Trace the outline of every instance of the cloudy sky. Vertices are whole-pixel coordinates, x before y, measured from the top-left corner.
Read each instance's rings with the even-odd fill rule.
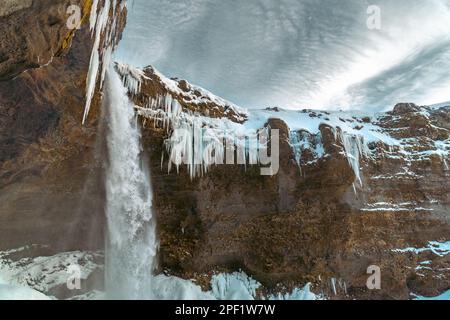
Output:
[[[184,78],[244,107],[259,108],[278,106],[291,109],[310,108],[333,109],[362,109],[381,110],[390,109],[396,102],[407,101],[423,104],[431,104],[450,100],[450,0],[196,0],[132,0],[129,9],[128,25],[116,59],[139,66],[153,65],[166,75]],[[366,11],[373,5],[380,7],[381,30],[370,30],[367,26],[367,19],[373,16]]]

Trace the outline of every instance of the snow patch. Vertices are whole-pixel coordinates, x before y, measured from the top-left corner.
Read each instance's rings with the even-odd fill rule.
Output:
[[[261,288],[261,284],[247,275],[243,272],[236,272],[231,274],[219,274],[212,276],[211,285],[212,290],[208,291],[202,291],[201,287],[191,281],[169,276],[161,275],[155,276],[153,280],[152,285],[154,291],[157,299],[164,300],[254,300],[259,298],[265,300],[320,300],[324,298],[311,292],[309,284],[302,288],[296,288],[290,293],[270,295],[266,297],[258,297],[257,290]]]
[[[431,301],[446,301],[450,300],[450,290],[436,297],[426,297],[415,295],[414,294],[415,298],[414,300]]]
[[[87,279],[94,271],[102,268],[100,261],[104,258],[101,253],[79,251],[62,253],[52,256],[47,256],[31,258],[25,258],[15,261],[10,258],[12,254],[20,252],[29,249],[27,247],[4,252],[0,252],[0,283],[6,284],[11,286],[26,287],[45,293],[60,285],[66,284],[69,275],[67,271],[69,266],[76,265],[81,267],[81,279]]]
[[[50,298],[43,294],[37,291],[30,288],[18,286],[3,284],[0,281],[0,300],[51,300]]]
[[[449,254],[450,254],[450,241],[448,242],[441,242],[433,241],[428,243],[427,247],[423,248],[416,248],[412,247],[401,249],[396,249],[392,250],[393,252],[400,253],[411,253],[418,254],[429,251],[440,257],[443,257]]]

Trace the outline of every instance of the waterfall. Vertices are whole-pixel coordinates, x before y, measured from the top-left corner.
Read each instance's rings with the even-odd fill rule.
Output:
[[[155,221],[152,210],[152,193],[148,168],[142,156],[141,135],[133,105],[128,98],[127,93],[117,73],[111,68],[107,71],[106,86],[108,121],[109,125],[107,142],[108,160],[107,170],[105,179],[106,187],[107,238],[106,253],[106,294],[109,299],[150,299],[154,296],[151,291],[152,273],[155,267],[157,246],[155,227]]]

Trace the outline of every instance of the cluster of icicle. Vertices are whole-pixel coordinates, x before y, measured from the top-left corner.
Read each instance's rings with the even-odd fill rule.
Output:
[[[146,78],[144,73],[141,69],[134,68],[127,64],[119,63],[115,63],[116,69],[122,79],[123,85],[127,88],[128,92],[134,96],[141,92],[141,84],[144,78]]]
[[[98,81],[101,90],[105,79],[106,72],[110,64],[112,54],[117,44],[117,21],[119,14],[126,8],[126,0],[104,0],[103,6],[98,5],[100,0],[93,0],[89,21],[90,25],[91,35],[94,39],[94,42],[91,54],[89,69],[86,82],[86,101],[83,119],[83,125],[87,119]],[[110,22],[110,13],[112,13],[112,19]],[[117,6],[118,1],[120,1],[120,7]]]
[[[290,134],[290,144],[293,149],[296,162],[301,170],[302,155],[305,150],[310,150],[317,159],[324,157],[324,149],[322,141],[322,136],[320,132],[315,135],[309,134],[305,134],[301,131],[292,131]]]
[[[229,163],[244,165],[256,165],[261,163],[260,152],[267,152],[267,145],[259,142],[258,134],[268,135],[268,129],[264,128],[257,132],[246,129],[244,125],[234,123],[227,119],[216,119],[204,116],[194,112],[185,111],[177,100],[168,91],[167,94],[149,98],[145,106],[135,106],[137,114],[147,120],[151,120],[154,126],[166,128],[170,136],[165,140],[165,145],[169,158],[168,170],[170,173],[175,166],[178,173],[181,165],[186,165],[191,178],[199,177],[208,172],[211,166]],[[126,64],[116,64],[116,70],[121,75],[123,84],[132,96],[139,93],[142,82],[146,77],[143,71],[132,67]],[[160,161],[164,163],[164,157]]]
[[[347,133],[337,126],[332,128],[334,134],[335,140],[341,142],[344,149],[345,155],[351,167],[355,174],[357,180],[362,187],[363,184],[360,172],[360,164],[362,159],[370,157],[370,150],[363,136]],[[295,159],[301,170],[301,163],[303,150],[307,149],[311,150],[316,158],[322,158],[325,154],[323,147],[322,138],[321,134],[319,133],[311,138],[305,135],[301,136],[300,132],[292,131],[290,138],[290,143],[294,151]]]
[[[259,142],[257,133],[246,131],[243,125],[237,125],[242,127],[242,131],[227,130],[226,126],[222,126],[220,122],[225,120],[217,120],[194,113],[184,112],[178,101],[169,94],[148,100],[146,108],[136,107],[138,114],[147,119],[151,119],[155,126],[163,127],[171,131],[169,138],[164,142],[169,158],[168,172],[175,166],[178,173],[181,165],[187,165],[191,179],[207,173],[212,165],[231,164],[248,165],[256,165],[261,163],[259,155],[260,149],[266,151],[266,145]],[[259,132],[269,135],[266,127]]]
[[[174,164],[178,172],[181,164],[187,164],[191,178],[206,174],[212,164],[221,164],[226,156],[231,139],[237,151],[237,164],[260,164],[258,149],[265,148],[259,143],[256,135],[245,135],[245,124],[241,125],[243,134],[235,133],[232,137],[225,129],[226,120],[219,120],[184,111],[178,101],[168,92],[166,95],[150,98],[145,107],[135,107],[139,115],[146,119],[151,119],[156,127],[172,128],[170,137],[166,140],[165,145],[170,158],[168,171],[172,171]],[[367,141],[361,136],[347,133],[338,127],[332,129],[336,140],[342,143],[346,156],[359,184],[363,185],[360,170],[360,163],[363,158],[368,158],[370,154]],[[123,83],[130,94],[135,95],[140,92],[141,84],[146,77],[143,71],[132,67],[126,64],[117,64],[116,68],[122,78]],[[297,162],[300,167],[302,149],[313,148],[305,138],[301,139],[297,134],[291,133],[291,145],[293,146]],[[322,157],[324,152],[320,134],[314,140],[316,146],[313,152],[318,157]],[[201,135],[202,139],[195,139]]]
[[[349,163],[355,174],[357,180],[362,187],[363,184],[360,172],[360,164],[362,159],[370,157],[370,150],[367,143],[362,136],[351,134],[345,132],[339,128],[334,128],[335,141],[341,141],[344,148],[346,157]]]

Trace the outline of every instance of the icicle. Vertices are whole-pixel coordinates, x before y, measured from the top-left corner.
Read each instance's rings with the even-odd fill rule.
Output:
[[[95,28],[97,21],[97,14],[98,4],[98,0],[94,0],[92,6],[90,14],[90,24],[91,36],[95,35],[94,34]]]
[[[107,69],[109,66],[111,58],[115,45],[115,33],[117,25],[117,13],[115,12],[117,0],[114,0],[112,4],[110,0],[104,0],[104,5],[100,9],[98,0],[94,0],[91,10],[89,20],[90,24],[91,34],[94,40],[86,82],[86,101],[82,123],[85,123],[89,114],[97,83],[99,81],[99,88],[102,89]],[[112,20],[108,25],[111,9],[113,11]],[[123,0],[121,4],[122,11],[126,5],[126,1]],[[101,45],[102,36],[104,42],[102,48]]]
[[[116,67],[119,73],[123,80],[122,80],[124,85],[128,90],[129,93],[133,95],[137,95],[141,90],[141,84],[144,77],[144,75],[143,71],[132,67],[126,64],[121,64],[117,63]]]
[[[336,297],[337,294],[336,283],[336,279],[334,278],[331,279],[331,284],[333,292]]]
[[[227,131],[227,125],[223,126],[221,121],[184,110],[177,98],[175,98],[169,89],[165,94],[151,97],[144,103],[144,107],[135,106],[137,114],[152,121],[155,126],[161,126],[166,129],[169,136],[165,142],[165,147],[169,156],[168,167],[169,174],[174,168],[179,174],[181,165],[186,165],[191,180],[208,172],[212,166],[224,164],[226,142],[233,135],[234,148],[238,150],[238,159],[237,164],[260,164],[259,153],[260,148],[258,138],[258,132],[239,132]],[[133,95],[139,94],[143,81],[149,79],[142,70],[134,68],[128,65],[117,63],[116,69],[129,93]]]
[[[442,156],[443,163],[446,171],[449,171],[449,167],[446,159],[445,156]]]
[[[291,132],[290,135],[290,143],[293,149],[296,162],[301,170],[301,163],[302,147],[302,143],[299,138],[299,136],[297,132]]]
[[[362,157],[369,157],[369,149],[362,136],[354,135],[344,132],[339,128],[334,129],[335,138],[340,140],[344,148],[345,153],[348,161],[351,167],[355,174],[357,180],[361,186],[363,185],[360,172],[360,161]]]

